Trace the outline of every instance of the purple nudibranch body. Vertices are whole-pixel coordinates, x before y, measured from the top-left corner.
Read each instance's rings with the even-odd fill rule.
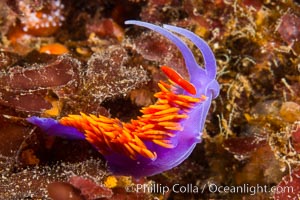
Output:
[[[212,51],[206,42],[190,31],[175,26],[165,25],[162,27],[149,23],[133,20],[129,20],[124,23],[145,27],[161,34],[169,39],[178,47],[182,54],[190,77],[189,83],[183,83],[179,80],[175,81],[171,77],[175,72],[168,68],[164,68],[172,74],[169,78],[173,81],[170,85],[163,83],[158,84],[162,90],[154,95],[158,99],[155,104],[140,110],[144,114],[136,120],[133,120],[129,123],[122,122],[117,119],[112,119],[101,116],[97,117],[93,115],[71,115],[58,120],[49,118],[31,117],[26,119],[31,123],[39,127],[47,134],[73,139],[85,139],[88,141],[103,154],[107,161],[109,168],[113,173],[121,175],[130,175],[136,177],[151,176],[173,168],[183,162],[191,153],[197,144],[202,141],[202,133],[206,117],[211,104],[212,99],[216,98],[219,93],[219,85],[216,79],[216,61]],[[199,66],[192,52],[179,36],[188,38],[202,52],[204,63],[204,67]],[[195,87],[195,94],[190,94],[192,93],[183,86]],[[179,75],[174,75],[174,77],[179,77]]]

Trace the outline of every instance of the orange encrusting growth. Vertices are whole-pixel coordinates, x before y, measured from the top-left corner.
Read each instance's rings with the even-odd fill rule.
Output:
[[[156,153],[149,150],[144,141],[150,141],[164,148],[171,148],[175,147],[172,143],[171,138],[175,136],[178,131],[182,131],[183,129],[180,124],[181,120],[188,118],[189,111],[198,103],[205,100],[205,96],[198,98],[192,97],[185,95],[176,94],[172,92],[173,86],[160,81],[159,86],[161,90],[154,95],[158,99],[155,104],[141,109],[143,115],[134,120],[129,123],[122,122],[118,119],[113,119],[102,116],[88,115],[81,113],[81,115],[70,115],[61,119],[60,123],[67,126],[72,126],[78,129],[84,133],[87,140],[97,148],[99,152],[105,155],[112,151],[122,153],[128,156],[132,159],[136,159],[138,154],[150,159],[155,160],[157,156]]]
[[[51,43],[53,44],[48,44],[41,47],[39,50],[40,53],[43,53],[55,55],[61,55],[69,52],[69,51],[66,46],[63,45],[59,43]]]

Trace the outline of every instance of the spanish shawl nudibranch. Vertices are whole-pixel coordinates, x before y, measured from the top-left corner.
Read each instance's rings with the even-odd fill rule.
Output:
[[[162,27],[144,22],[131,20],[124,23],[127,24],[132,24],[148,28],[163,35],[172,41],[180,50],[183,55],[190,77],[190,81],[185,80],[171,68],[165,66],[161,67],[162,71],[171,79],[169,84],[161,81],[158,85],[161,90],[154,95],[157,99],[156,104],[140,109],[143,115],[134,120],[129,123],[125,123],[116,118],[114,119],[102,116],[88,115],[82,113],[79,115],[71,115],[62,118],[58,121],[50,118],[31,117],[26,120],[36,125],[48,134],[73,139],[85,139],[93,145],[107,160],[110,169],[113,173],[121,175],[131,175],[135,177],[149,176],[157,174],[170,169],[178,165],[182,162],[190,155],[196,144],[201,142],[202,132],[207,114],[211,104],[212,99],[217,97],[219,92],[219,85],[215,79],[216,75],[216,62],[212,51],[206,42],[191,32],[182,28],[166,25]],[[203,56],[205,67],[203,68],[198,65],[191,51],[188,47],[177,35],[184,36],[193,42],[200,50]]]

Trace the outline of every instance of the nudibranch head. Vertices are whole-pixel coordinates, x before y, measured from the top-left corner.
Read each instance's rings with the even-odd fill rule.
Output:
[[[212,99],[218,95],[219,91],[219,86],[215,79],[216,75],[216,64],[214,56],[208,45],[201,39],[193,33],[187,30],[180,28],[166,25],[162,27],[148,23],[137,21],[126,21],[125,24],[134,24],[148,28],[160,33],[170,39],[179,48],[182,53],[186,63],[190,77],[189,81],[185,80],[170,67],[164,66],[161,69],[169,78],[171,84],[160,81],[159,85],[160,91],[154,95],[157,99],[156,103],[147,107],[141,108],[142,116],[128,123],[121,122],[119,119],[113,119],[102,116],[88,115],[82,113],[79,115],[70,115],[62,118],[58,121],[51,119],[34,117],[28,118],[28,121],[36,125],[49,134],[65,137],[70,137],[71,133],[73,139],[82,139],[82,136],[93,145],[106,158],[109,167],[112,172],[122,175],[130,175],[136,177],[149,176],[157,174],[172,168],[178,165],[188,157],[197,143],[201,142],[202,131],[204,126],[205,119],[209,109]],[[186,36],[189,39],[201,50],[205,64],[203,68],[198,65],[191,51],[178,35]]]
[[[200,105],[194,109],[199,114],[195,116],[197,128],[200,132],[203,130],[206,117],[211,104],[212,99],[216,98],[219,94],[219,90],[220,90],[218,82],[216,80],[216,75],[217,69],[215,57],[211,49],[205,41],[194,33],[190,31],[183,28],[178,27],[169,25],[163,25],[163,27],[158,26],[150,23],[133,20],[125,21],[125,24],[132,24],[148,28],[163,35],[173,42],[178,48],[181,52],[183,56],[190,78],[189,83],[194,86],[196,90],[196,94],[191,96],[197,97],[201,97],[203,95],[207,97],[207,100]],[[201,51],[204,63],[204,66],[202,67],[198,64],[192,52],[187,45],[179,36],[183,36],[190,40],[197,48]],[[178,88],[177,92],[182,94],[191,95],[188,89],[180,87],[183,89]],[[168,75],[172,81],[172,78],[167,74],[165,75]]]

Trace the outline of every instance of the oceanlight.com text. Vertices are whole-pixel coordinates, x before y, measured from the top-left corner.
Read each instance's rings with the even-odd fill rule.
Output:
[[[164,194],[170,191],[176,193],[194,193],[194,194],[207,192],[212,193],[216,193],[239,194],[245,194],[254,195],[258,193],[293,193],[293,187],[289,186],[279,187],[281,186],[273,186],[263,185],[255,184],[257,185],[244,184],[236,186],[221,185],[213,184],[214,183],[209,184],[205,184],[201,186],[190,184],[183,185],[179,184],[173,184],[172,186],[168,186],[160,184],[155,183],[153,184],[138,184],[125,187],[127,192],[148,193],[157,193]]]

